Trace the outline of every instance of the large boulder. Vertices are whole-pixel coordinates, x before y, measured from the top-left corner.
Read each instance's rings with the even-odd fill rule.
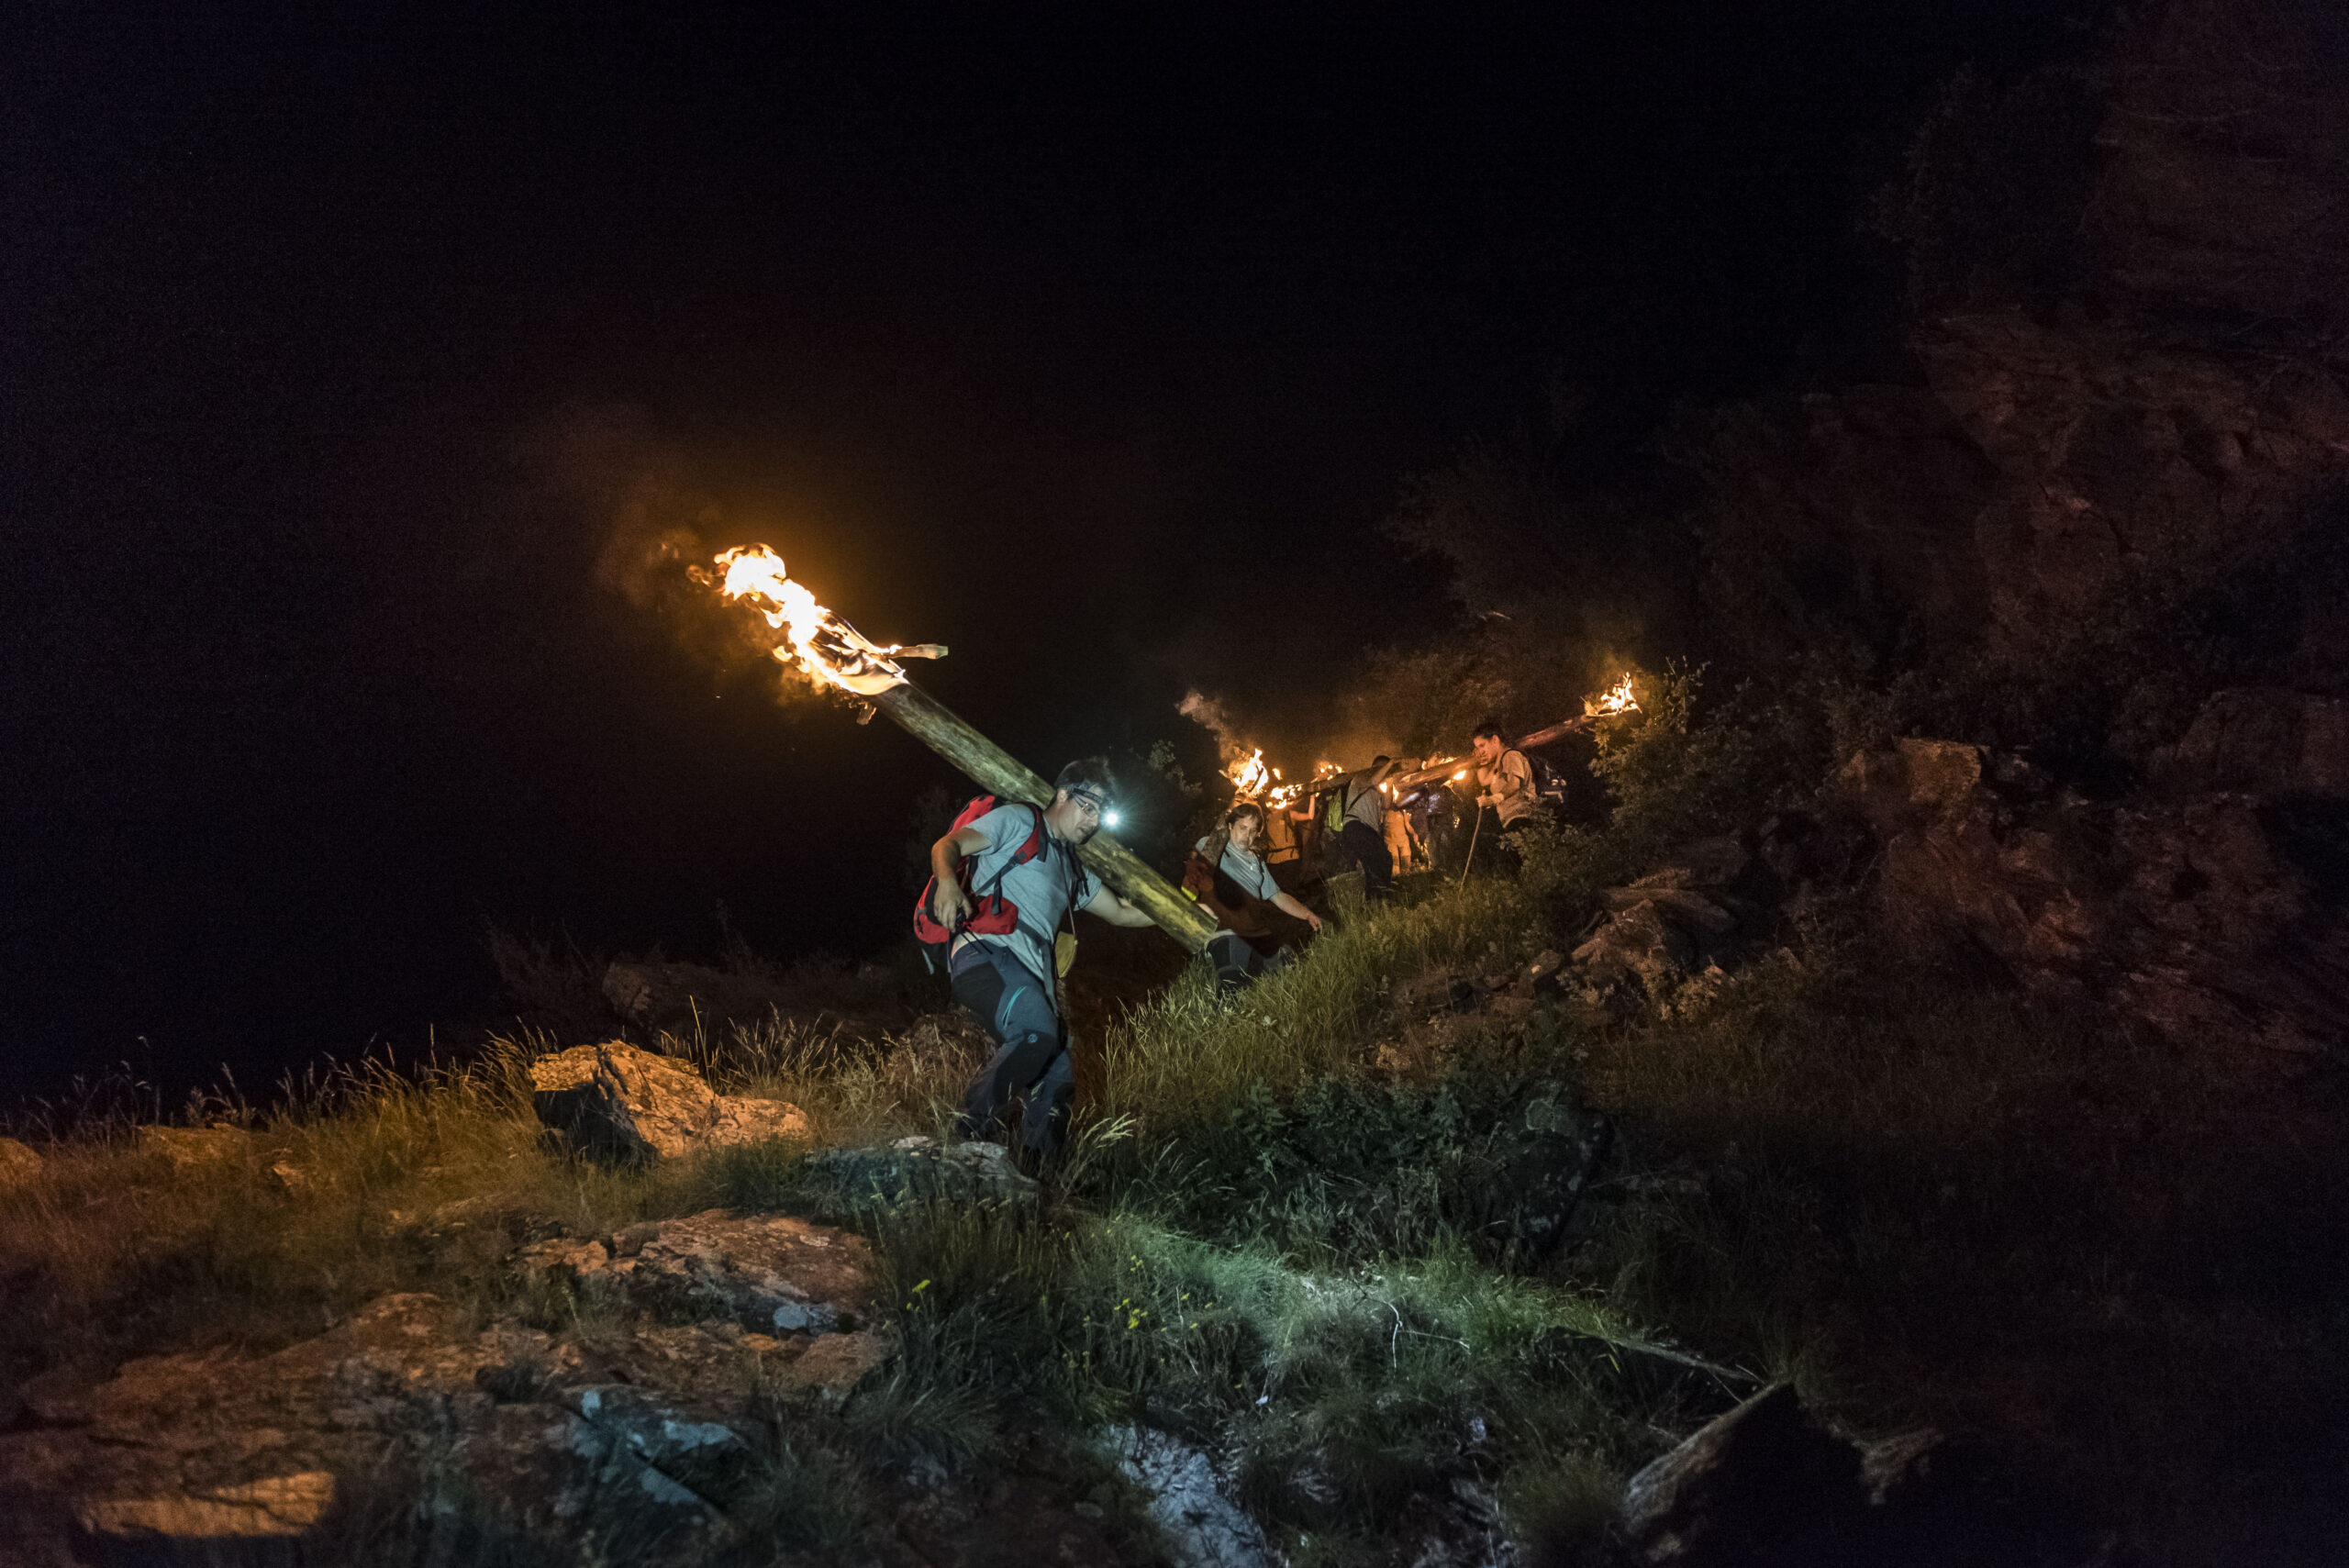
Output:
[[[714,1309],[761,1333],[775,1334],[850,1329],[871,1310],[872,1261],[870,1245],[861,1237],[786,1216],[743,1214],[714,1209],[684,1218],[631,1228],[613,1238],[614,1257],[587,1273],[607,1272],[623,1284],[631,1298],[668,1313]]]
[[[583,1462],[593,1445],[584,1420],[529,1401],[498,1396],[565,1372],[547,1335],[509,1324],[468,1332],[463,1315],[430,1295],[386,1296],[331,1332],[264,1356],[205,1351],[134,1360],[92,1388],[45,1391],[0,1445],[0,1513],[13,1512],[28,1550],[45,1540],[61,1544],[55,1561],[242,1561],[268,1547],[324,1540],[349,1493],[379,1485],[385,1473],[463,1475],[472,1506],[529,1528],[607,1524],[636,1513],[648,1496],[668,1524],[701,1532],[712,1511],[699,1498],[673,1510],[666,1480],[642,1462]],[[510,1373],[518,1363],[551,1370],[524,1381]]]
[[[530,1064],[534,1107],[542,1121],[584,1152],[600,1158],[643,1163],[731,1145],[807,1136],[807,1119],[787,1103],[716,1094],[690,1063],[616,1040],[568,1049],[539,1059]]]

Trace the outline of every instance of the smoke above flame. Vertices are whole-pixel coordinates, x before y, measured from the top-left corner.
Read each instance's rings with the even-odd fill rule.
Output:
[[[785,639],[772,648],[772,657],[819,682],[860,697],[875,697],[907,680],[897,657],[941,658],[948,650],[937,644],[880,646],[868,640],[833,612],[818,603],[807,587],[790,579],[782,558],[764,543],[728,550],[715,557],[716,576],[696,570],[696,576],[730,601],[745,603]]]

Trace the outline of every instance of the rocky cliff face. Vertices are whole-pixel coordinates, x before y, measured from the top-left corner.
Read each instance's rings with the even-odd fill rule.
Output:
[[[2349,12],[2318,0],[2176,0],[2141,14],[2086,77],[2097,129],[2076,208],[2049,216],[2071,250],[2062,297],[1968,298],[1962,313],[1930,315],[1909,329],[1911,381],[1817,393],[1787,408],[1733,412],[1694,455],[1712,494],[1700,517],[1713,576],[1757,643],[1774,649],[1854,628],[1878,644],[1980,645],[2024,662],[2046,649],[2131,566],[2198,568],[2281,545],[2332,520],[2349,477]],[[2325,644],[2325,628],[2308,627],[2303,645]]]
[[[2100,289],[2135,313],[2201,324],[2211,336],[2247,345],[2336,348],[2349,323],[2349,10],[2326,0],[2171,0],[2143,7],[2126,24],[2104,64],[2096,177],[2079,225],[2087,269]]]
[[[2050,323],[2019,311],[1945,319],[1916,328],[1909,340],[1926,385],[1870,384],[1804,398],[1797,415],[1732,415],[1706,458],[1715,488],[1707,537],[1711,570],[1742,599],[1762,598],[1743,618],[1768,642],[1803,641],[1832,624],[1852,625],[1884,645],[1908,633],[1937,646],[1981,643],[2009,661],[2031,659],[2092,608],[2126,566],[2188,567],[2282,546],[2325,517],[2349,480],[2349,399],[2337,367],[2313,356],[2281,357],[2150,340],[2140,327]],[[2330,626],[2311,620],[2293,639],[2329,666]]]

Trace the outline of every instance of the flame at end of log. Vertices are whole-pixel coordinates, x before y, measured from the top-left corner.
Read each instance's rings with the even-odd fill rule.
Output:
[[[1262,749],[1257,747],[1249,757],[1236,762],[1225,770],[1241,797],[1252,797],[1264,790],[1270,775],[1264,761]]]
[[[720,574],[713,584],[726,599],[746,603],[785,639],[770,650],[776,661],[798,669],[818,682],[860,697],[872,698],[905,683],[907,676],[896,661],[897,657],[942,658],[948,651],[941,644],[883,647],[869,641],[833,612],[817,603],[810,590],[788,577],[784,561],[768,546],[762,544],[728,550],[714,559]]]
[[[1623,713],[1640,710],[1633,689],[1631,673],[1626,672],[1618,684],[1601,695],[1586,700],[1585,708],[1586,717],[1610,717]]]

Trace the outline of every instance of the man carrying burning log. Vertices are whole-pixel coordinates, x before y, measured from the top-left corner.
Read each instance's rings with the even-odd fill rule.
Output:
[[[1341,862],[1349,861],[1362,868],[1365,895],[1375,897],[1386,895],[1393,886],[1394,862],[1386,845],[1385,827],[1386,802],[1381,787],[1397,768],[1386,755],[1379,755],[1366,770],[1339,779],[1327,796],[1328,821],[1336,833],[1336,854]]]
[[[1522,859],[1517,835],[1527,827],[1542,819],[1544,815],[1531,764],[1523,751],[1508,747],[1498,725],[1488,721],[1476,728],[1471,740],[1479,794],[1475,802],[1480,811],[1490,809],[1498,820],[1496,848],[1512,863]]]
[[[931,848],[932,879],[916,916],[917,935],[947,946],[952,995],[983,1022],[998,1047],[965,1091],[960,1130],[963,1138],[983,1138],[997,1128],[1015,1099],[1023,1101],[1022,1143],[1037,1163],[1057,1152],[1075,1081],[1066,1029],[1058,1009],[1056,984],[1067,962],[1061,958],[1061,926],[1080,907],[1120,927],[1149,926],[1152,917],[1112,891],[1083,865],[1077,851],[1099,830],[1110,799],[1111,781],[1106,761],[1092,757],[1063,768],[1048,807],[981,796]]]

